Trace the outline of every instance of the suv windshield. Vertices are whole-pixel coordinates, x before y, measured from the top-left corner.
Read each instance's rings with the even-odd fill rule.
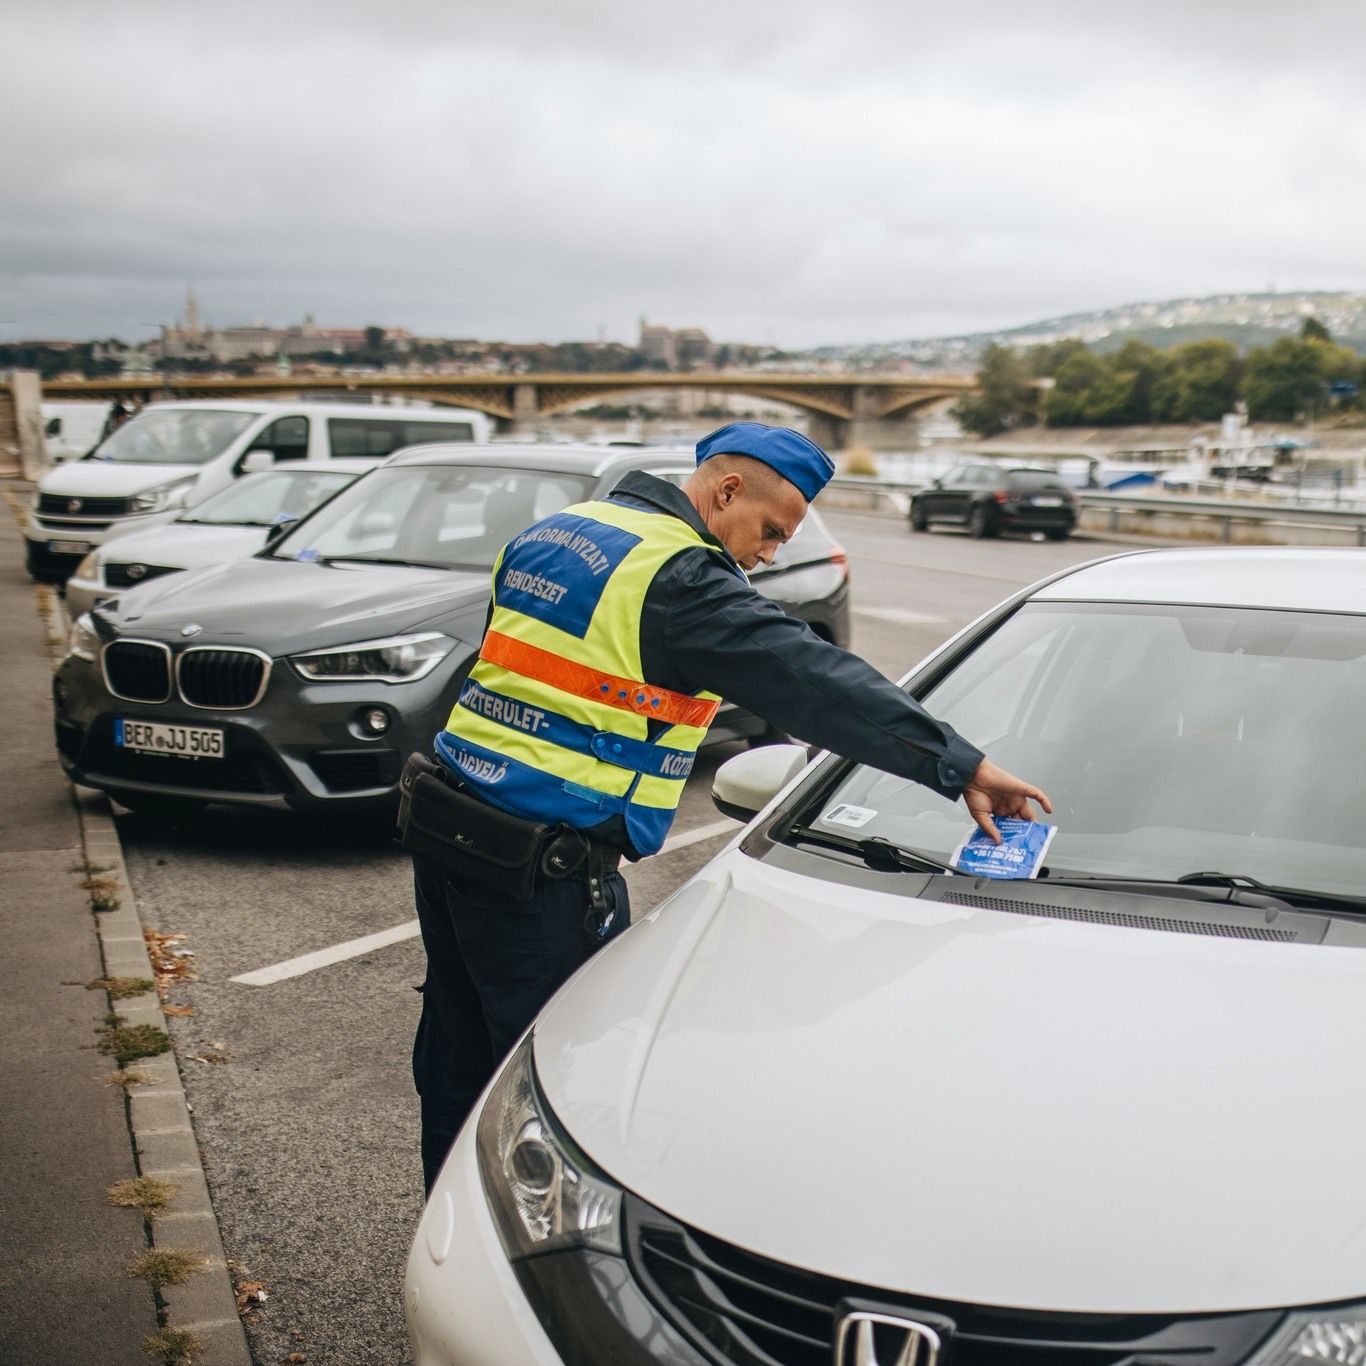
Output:
[[[582,499],[588,491],[588,480],[562,472],[458,465],[381,467],[331,501],[294,531],[285,535],[272,552],[276,558],[395,562],[450,568],[490,570],[500,550],[513,535],[544,517]]]
[[[257,417],[256,413],[215,410],[195,410],[152,408],[143,411],[127,421],[91,453],[92,459],[131,464],[204,464],[220,454]]]
[[[1359,824],[1366,801],[1366,768],[1351,757],[1366,685],[1366,617],[1318,613],[1159,605],[1033,603],[1016,613],[923,698],[928,708],[1010,770],[1043,787],[1054,801],[1057,831],[1047,859],[1054,876],[1066,873],[1172,879],[1207,869],[1254,877],[1265,883],[1359,896],[1366,888],[1366,844]],[[832,833],[877,836],[948,860],[971,828],[963,808],[919,785],[858,766],[827,797],[811,824]]]
[[[179,518],[180,522],[226,525],[272,525],[281,521],[299,519],[358,476],[359,471],[290,470],[286,469],[249,476],[206,500],[192,512]]]

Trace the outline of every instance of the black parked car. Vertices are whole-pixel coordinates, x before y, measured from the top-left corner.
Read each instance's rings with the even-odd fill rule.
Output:
[[[405,755],[431,745],[478,650],[490,598],[490,571],[501,545],[527,525],[574,502],[604,495],[632,468],[680,481],[694,468],[691,452],[516,446],[429,445],[396,454],[249,558],[174,574],[145,583],[79,617],[54,685],[56,741],[63,767],[74,781],[104,790],[129,807],[181,811],[207,801],[303,810],[391,802]],[[848,570],[845,556],[813,511],[770,568],[752,575],[756,588],[838,645],[849,642]],[[709,739],[766,738],[765,722],[732,706],[722,708]]]
[[[1075,495],[1056,472],[1036,469],[1004,469],[992,464],[968,464],[956,467],[911,498],[909,522],[915,531],[927,531],[931,523],[939,522],[965,526],[973,537],[988,537],[1009,530],[1044,533],[1049,539],[1064,540],[1075,527],[1077,516]]]

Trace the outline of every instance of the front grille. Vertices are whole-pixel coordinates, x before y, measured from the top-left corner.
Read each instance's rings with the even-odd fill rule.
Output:
[[[235,648],[194,647],[182,653],[177,662],[177,681],[181,697],[192,706],[211,709],[245,709],[254,706],[263,694],[269,673],[270,661],[258,652]]]
[[[115,563],[111,562],[104,565],[104,577],[106,586],[113,588],[128,588],[169,573],[178,572],[178,567],[143,564],[139,562],[125,563]]]
[[[134,701],[159,702],[168,700],[171,694],[170,667],[170,651],[165,645],[135,641],[115,641],[104,648],[103,657],[105,680],[110,692],[116,696]]]
[[[78,517],[83,518],[124,516],[130,512],[130,500],[122,497],[78,497],[70,495],[44,493],[39,495],[37,509],[39,514],[45,516]],[[78,503],[79,507],[73,507],[72,503]]]
[[[767,1259],[688,1228],[629,1195],[625,1204],[628,1255],[637,1280],[662,1314],[691,1341],[707,1362],[740,1366],[830,1366],[841,1303],[848,1299],[894,1316],[948,1319],[955,1325],[946,1366],[1139,1366],[1139,1362],[1198,1361],[1203,1366],[1229,1366],[1243,1361],[1281,1318],[1277,1310],[1188,1318],[1165,1315],[1067,1314],[993,1308],[971,1304],[921,1300],[811,1273]]]
[[[77,761],[82,772],[115,785],[122,780],[200,791],[267,795],[286,794],[293,787],[277,763],[267,754],[253,747],[257,741],[252,733],[229,728],[223,759],[191,759],[133,751],[114,744],[113,719],[106,716],[92,726]]]
[[[325,787],[334,792],[367,790],[390,787],[397,783],[400,771],[397,752],[389,749],[371,749],[362,751],[322,751],[309,756],[308,763]]]
[[[76,537],[81,534],[107,530],[112,523],[107,519],[95,520],[83,518],[43,516],[38,523],[45,531],[69,533]]]

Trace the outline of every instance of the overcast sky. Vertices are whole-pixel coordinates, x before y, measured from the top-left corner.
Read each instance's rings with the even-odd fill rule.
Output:
[[[1366,5],[1359,0],[1039,0],[853,1],[677,0],[425,1],[6,1],[0,17],[0,337],[148,336],[180,314],[188,281],[208,322],[292,324],[311,311],[322,326],[401,325],[420,333],[520,340],[635,339],[638,319],[704,327],[716,338],[795,346],[937,335],[1005,326],[1135,300],[1267,288],[1366,289]]]

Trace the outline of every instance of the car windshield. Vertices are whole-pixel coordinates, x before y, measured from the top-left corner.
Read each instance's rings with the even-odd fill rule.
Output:
[[[587,495],[588,480],[564,472],[464,465],[417,465],[381,468],[341,494],[278,543],[272,554],[280,558],[411,563],[446,568],[490,569],[503,545],[517,532]]]
[[[269,525],[301,518],[358,476],[359,471],[284,469],[248,476],[211,497],[178,520],[184,523],[203,523],[219,525]]]
[[[1032,603],[1018,611],[923,698],[927,707],[1009,770],[1045,788],[1055,805],[1056,834],[1047,859],[1050,873],[1171,879],[1206,870],[1251,877],[1272,885],[1359,896],[1366,890],[1366,844],[1359,825],[1366,802],[1366,769],[1355,758],[1366,679],[1366,616],[1167,605]],[[948,860],[971,829],[962,807],[919,785],[857,766],[808,818],[818,830],[864,838],[877,836]]]
[[[135,464],[203,464],[222,453],[237,436],[258,417],[254,412],[152,408],[143,411],[127,421],[93,451],[90,458],[106,461]]]

